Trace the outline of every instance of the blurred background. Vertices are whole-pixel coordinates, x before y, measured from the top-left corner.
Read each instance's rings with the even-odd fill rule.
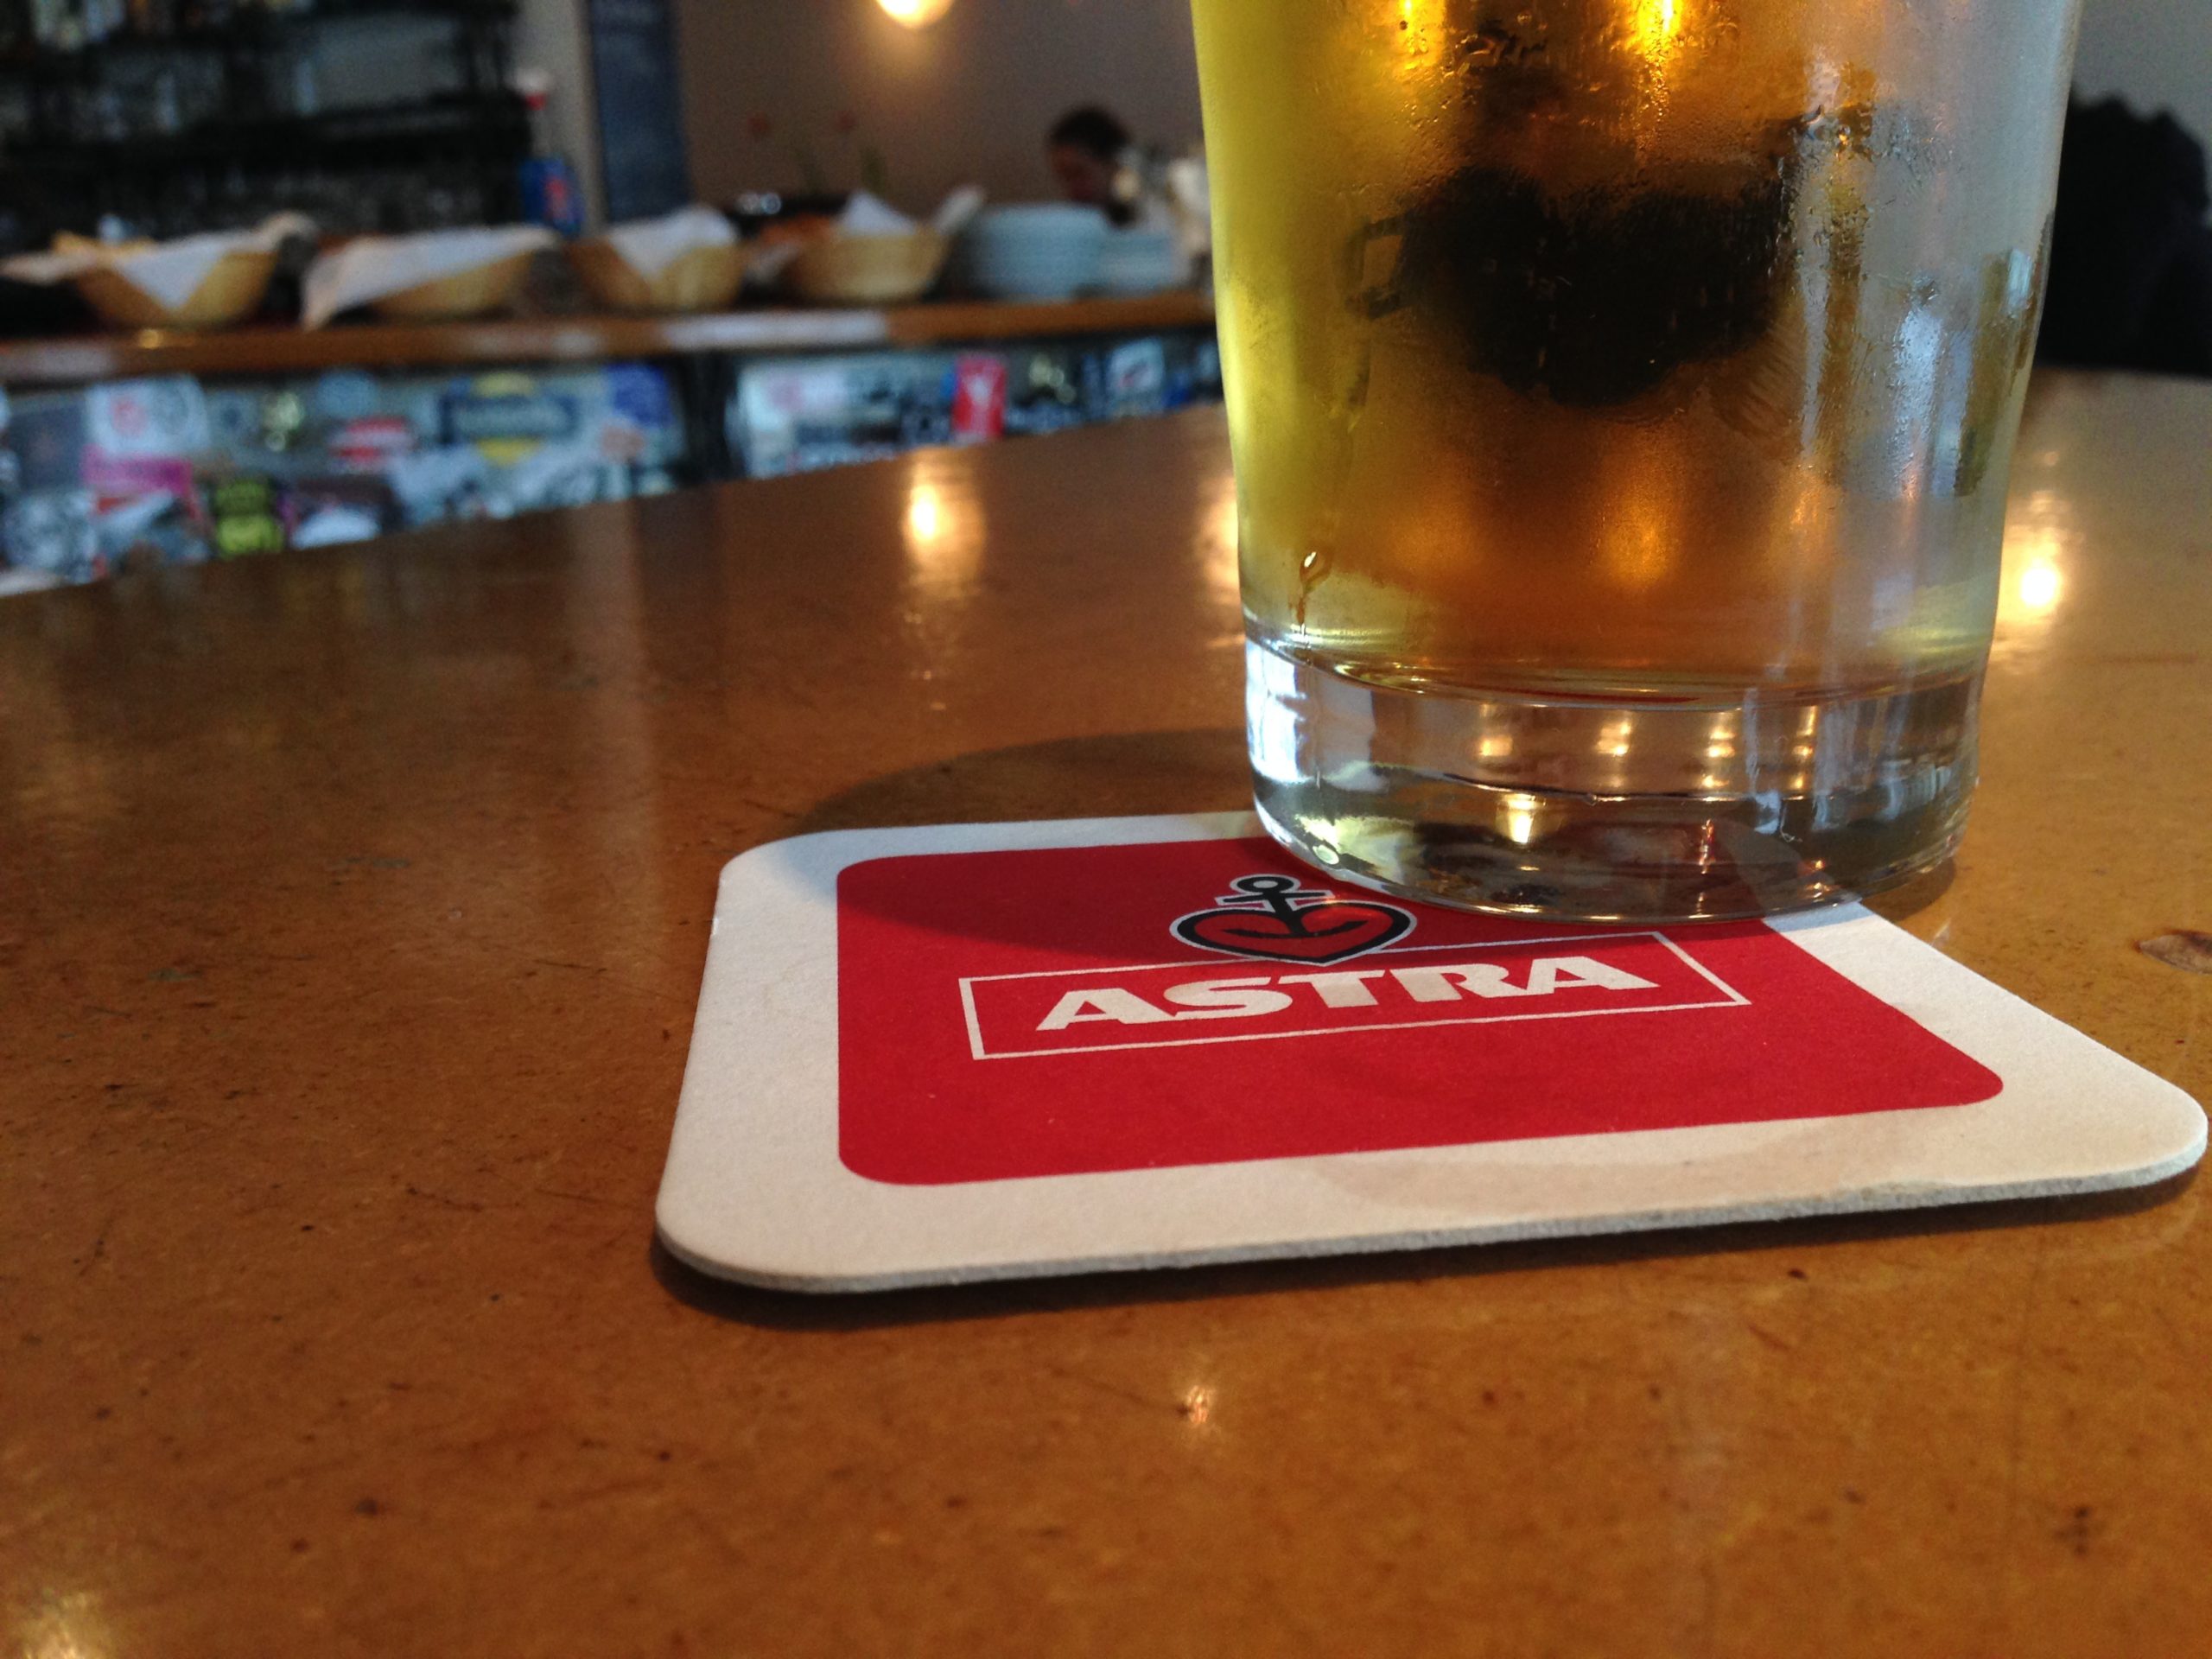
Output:
[[[693,199],[728,205],[747,194],[840,193],[869,175],[909,202],[929,202],[967,181],[1004,200],[1052,193],[1040,137],[1071,108],[1103,105],[1143,143],[1175,154],[1198,146],[1201,121],[1185,0],[0,0],[0,241],[7,251],[43,244],[56,229],[92,234],[106,213],[149,235],[217,227],[282,207],[315,213],[326,230],[409,230],[501,219],[526,211],[521,168],[535,148],[568,164],[586,224],[664,212]],[[2165,112],[2198,141],[2212,130],[2212,0],[2088,0],[2076,84],[2084,99],[2120,99],[2144,118]]]
[[[780,472],[1156,412],[1219,395],[1209,292],[1206,178],[1188,0],[0,0],[0,592],[132,566],[319,545],[447,519],[626,497],[704,479]],[[2212,256],[2202,140],[2212,130],[2212,0],[2088,0],[2060,192],[2042,354],[2065,364],[2212,376]]]

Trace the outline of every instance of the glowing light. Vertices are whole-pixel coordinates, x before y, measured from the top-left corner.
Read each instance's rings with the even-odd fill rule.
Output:
[[[2049,611],[2057,605],[2063,594],[2063,580],[2059,568],[2054,563],[2037,563],[2022,570],[2018,585],[2019,602],[2025,610],[2039,613]]]
[[[1218,600],[1232,607],[1241,607],[1239,574],[1240,520],[1237,497],[1233,478],[1223,477],[1210,510],[1211,534],[1203,537],[1198,551],[1202,563],[1203,579]],[[1301,562],[1301,570],[1310,574],[1319,561],[1319,552],[1309,552]]]
[[[887,15],[904,26],[912,29],[924,28],[937,22],[950,10],[951,0],[878,0],[879,4]]]
[[[942,498],[934,485],[923,482],[915,484],[911,493],[906,512],[906,531],[910,543],[933,543],[939,538],[943,530],[944,514]]]
[[[2079,539],[2073,526],[2072,504],[2056,491],[2036,490],[2015,511],[2005,536],[1999,613],[2001,650],[2010,632],[2027,628],[2026,637],[2043,633],[2065,598],[2067,563]]]
[[[1676,435],[1639,433],[1633,442],[1619,444],[1605,461],[1604,485],[1614,505],[1600,531],[1600,550],[1605,573],[1618,587],[1632,591],[1644,591],[1669,579],[1688,534],[1689,509],[1685,480],[1689,475],[1681,448]]]
[[[103,1659],[115,1649],[89,1594],[59,1594],[48,1591],[16,1631],[22,1659]]]
[[[1534,840],[1539,804],[1535,798],[1523,794],[1507,796],[1504,804],[1506,819],[1505,829],[1506,837],[1516,845],[1526,847]]]
[[[959,589],[973,581],[981,565],[985,537],[978,506],[964,480],[940,457],[925,453],[913,457],[902,524],[903,539],[911,571],[926,588],[936,590]]]
[[[1182,1415],[1194,1427],[1204,1427],[1210,1420],[1213,1401],[1212,1390],[1203,1384],[1197,1384],[1188,1390],[1179,1408]]]
[[[1680,25],[1679,0],[1630,0],[1630,37],[1633,48],[1646,60],[1656,64],[1672,54]]]
[[[1446,36],[1444,14],[1446,0],[1398,0],[1391,10],[1395,14],[1395,29],[1405,55],[1400,72],[1418,76],[1431,73]]]

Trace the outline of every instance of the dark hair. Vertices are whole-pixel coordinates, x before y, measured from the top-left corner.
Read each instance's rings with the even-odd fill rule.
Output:
[[[1047,142],[1050,146],[1079,149],[1103,161],[1114,161],[1131,144],[1131,134],[1117,118],[1102,106],[1090,105],[1077,108],[1062,116],[1050,130]]]

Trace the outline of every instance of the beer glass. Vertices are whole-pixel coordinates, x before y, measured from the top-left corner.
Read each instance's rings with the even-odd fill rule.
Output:
[[[2036,332],[2078,0],[1193,0],[1213,195],[1217,295],[1236,469],[1248,650],[1248,734],[1258,810],[1283,843],[1351,883],[1487,911],[1612,920],[1745,917],[1880,891],[1942,860],[1959,839],[1974,779],[1977,701],[1995,616],[2005,482]]]

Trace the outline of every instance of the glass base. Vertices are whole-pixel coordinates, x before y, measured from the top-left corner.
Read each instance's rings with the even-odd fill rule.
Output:
[[[1974,779],[1979,673],[1860,692],[1760,688],[1732,696],[1655,695],[1629,701],[1551,694],[1415,689],[1356,677],[1254,639],[1248,645],[1248,734],[1258,811],[1271,833],[1287,848],[1343,880],[1427,902],[1508,914],[1594,921],[1673,922],[1749,918],[1863,897],[1900,884],[1948,857],[1961,838]]]

